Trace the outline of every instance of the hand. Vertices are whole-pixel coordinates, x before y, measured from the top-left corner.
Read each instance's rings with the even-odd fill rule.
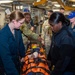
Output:
[[[32,56],[32,54],[28,55],[28,56],[29,60]]]
[[[42,42],[41,42],[44,47],[45,43],[42,39]]]
[[[38,40],[39,41],[40,41],[41,43],[42,39],[39,35]]]
[[[35,57],[33,56],[35,55],[32,54],[28,55],[28,57],[29,59],[33,59]]]
[[[38,52],[34,52],[33,54],[33,58],[37,58],[38,56]]]
[[[31,31],[34,31],[34,27],[31,27]]]
[[[21,58],[20,62],[21,60],[21,62],[25,62],[24,58],[25,57]]]

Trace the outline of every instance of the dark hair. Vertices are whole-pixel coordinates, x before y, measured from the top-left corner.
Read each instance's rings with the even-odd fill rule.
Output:
[[[11,22],[14,18],[16,21],[17,21],[24,18],[24,16],[22,12],[17,10],[15,11],[14,11],[11,13],[9,18]]]
[[[54,24],[58,24],[60,21],[62,24],[63,25],[68,25],[66,26],[70,25],[70,21],[61,13],[59,12],[55,12],[50,16],[49,20],[49,24],[53,23]]]
[[[49,10],[47,11],[53,13],[53,10]]]
[[[66,10],[64,8],[60,8],[60,10]]]
[[[31,17],[31,14],[26,12],[25,14],[24,12],[24,18],[27,14],[28,15]]]

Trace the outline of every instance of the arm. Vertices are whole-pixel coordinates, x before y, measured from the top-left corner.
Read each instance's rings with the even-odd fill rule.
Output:
[[[52,70],[52,75],[62,75],[62,74],[65,70],[67,66],[68,66],[70,61],[71,61],[72,52],[73,52],[72,40],[66,37],[63,41],[60,47],[60,52],[59,50],[60,57],[56,64],[55,63],[55,67],[53,71]]]
[[[68,65],[71,59],[72,48],[74,48],[70,45],[63,45],[62,44],[61,48],[60,52],[61,50],[60,55],[61,55],[60,60],[58,60],[53,71],[52,70],[52,75],[61,75]]]
[[[0,56],[2,60],[2,62],[4,66],[5,72],[6,70],[6,75],[19,75],[19,74],[16,68],[15,69],[15,64],[13,63],[11,54],[9,49],[9,45],[7,43],[3,42],[1,44],[1,40],[0,43]]]
[[[35,40],[38,40],[39,36],[39,35],[33,32],[29,29],[28,28],[26,24],[22,25],[25,27],[21,28],[21,31],[27,36]]]
[[[21,58],[24,57],[25,57],[25,47],[24,46],[22,36],[20,31],[20,35],[19,38],[20,36],[19,43],[19,50]]]
[[[42,33],[41,37],[43,40],[42,39],[42,44],[44,44],[45,35],[44,28],[45,30],[44,26],[45,28],[45,21],[42,26]]]

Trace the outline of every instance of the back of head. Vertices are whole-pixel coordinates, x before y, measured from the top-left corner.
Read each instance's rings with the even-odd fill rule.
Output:
[[[70,21],[67,19],[65,17],[62,13],[58,12],[54,12],[50,17],[49,19],[49,23],[58,24],[60,22],[63,24],[61,25],[66,25],[70,24]]]
[[[19,21],[19,20],[24,18],[24,16],[22,12],[17,10],[15,11],[13,11],[10,15],[9,20],[10,18],[10,21],[14,20]]]

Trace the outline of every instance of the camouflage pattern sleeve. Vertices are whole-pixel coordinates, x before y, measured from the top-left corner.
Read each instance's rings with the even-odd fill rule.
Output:
[[[23,24],[21,28],[20,28],[23,33],[24,34],[28,37],[34,40],[38,40],[39,35],[33,32],[28,28],[26,24],[24,24],[24,26]]]

